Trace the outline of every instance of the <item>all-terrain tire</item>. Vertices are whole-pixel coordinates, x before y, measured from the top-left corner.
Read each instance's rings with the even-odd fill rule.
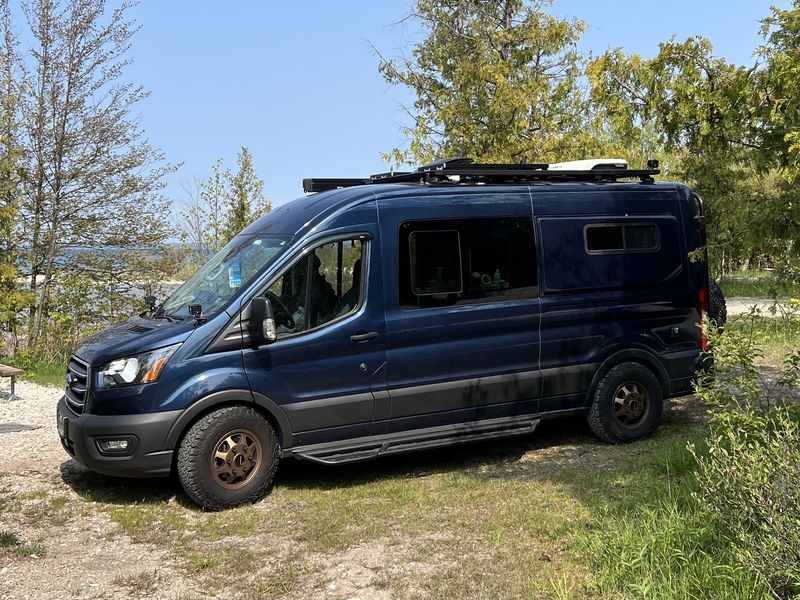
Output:
[[[595,389],[588,417],[589,425],[596,436],[605,442],[613,444],[626,443],[652,435],[660,423],[663,410],[663,392],[660,382],[651,370],[639,363],[627,362],[615,366],[605,374]]]
[[[280,455],[280,446],[278,437],[270,424],[258,411],[246,406],[226,406],[205,415],[192,425],[180,443],[177,458],[177,474],[183,488],[189,497],[206,510],[220,510],[258,501],[268,493],[275,477]],[[228,461],[221,457],[229,457]]]
[[[721,329],[727,321],[727,311],[725,298],[721,288],[717,282],[713,280],[709,280],[709,318],[713,320]]]

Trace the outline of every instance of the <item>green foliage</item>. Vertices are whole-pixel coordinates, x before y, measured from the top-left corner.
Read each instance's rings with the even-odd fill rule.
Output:
[[[22,150],[15,137],[18,124],[18,108],[19,92],[13,60],[14,48],[13,38],[10,34],[11,23],[10,12],[7,2],[3,1],[0,5],[0,27],[3,31],[5,46],[0,54],[0,73],[2,92],[0,100],[0,332],[10,332],[12,347],[16,339],[16,331],[19,325],[21,311],[30,304],[32,297],[20,288],[18,280],[21,276],[19,265],[20,256],[18,223],[20,216],[20,184],[18,170]],[[3,347],[3,340],[0,340],[0,352]]]
[[[800,0],[786,10],[774,8],[763,24],[764,45],[757,50],[758,62],[749,67],[734,65],[714,55],[711,43],[701,36],[663,42],[652,60],[615,49],[587,60],[575,48],[586,26],[581,21],[560,19],[546,13],[547,0],[510,0],[486,3],[475,0],[418,0],[412,16],[421,24],[425,38],[413,46],[409,55],[393,59],[380,58],[379,70],[390,84],[408,87],[416,97],[408,112],[412,124],[403,129],[409,140],[407,149],[396,148],[384,156],[390,163],[417,163],[448,156],[468,156],[488,162],[549,162],[597,155],[622,156],[634,165],[655,156],[661,159],[665,176],[689,183],[705,200],[711,264],[719,273],[749,266],[764,255],[781,264],[797,260],[800,252],[793,233],[800,229],[800,194],[793,182],[800,169],[800,24]]]
[[[797,187],[792,184],[797,171],[799,117],[797,71],[800,66],[798,26],[800,19],[800,1],[795,0],[791,10],[774,9],[762,27],[765,43],[758,51],[758,62],[750,67],[736,66],[714,56],[710,41],[698,36],[679,43],[673,39],[660,45],[659,55],[649,60],[614,49],[591,61],[587,68],[593,102],[608,109],[610,127],[624,138],[647,126],[657,133],[658,141],[669,155],[668,170],[690,185],[706,200],[711,264],[723,272],[747,265],[761,254],[780,262],[790,262],[799,256],[794,234],[800,225],[800,198]]]
[[[760,75],[757,92],[764,121],[761,133],[764,147],[777,149],[781,166],[785,166],[788,179],[793,183],[800,172],[800,80],[798,80],[798,65],[800,53],[800,0],[793,0],[791,8],[787,9],[772,7],[770,16],[762,22],[762,34],[766,42],[758,51],[759,56],[765,65]]]
[[[776,598],[793,598],[800,594],[800,410],[797,405],[797,385],[800,380],[800,353],[796,350],[787,356],[782,369],[770,375],[756,365],[763,352],[755,337],[759,316],[755,311],[748,316],[751,326],[740,329],[729,329],[723,334],[711,326],[709,334],[714,360],[714,373],[699,380],[697,393],[713,408],[706,453],[694,452],[698,462],[698,499],[725,527],[739,562],[757,574]]]
[[[3,82],[2,155],[0,159],[0,193],[3,205],[0,227],[4,245],[0,271],[0,294],[4,294],[2,319],[12,331],[12,352],[17,349],[16,329],[23,320],[29,352],[51,352],[48,329],[62,325],[58,295],[66,286],[102,284],[106,278],[76,259],[75,249],[116,251],[116,264],[107,276],[122,272],[140,279],[146,275],[131,262],[122,263],[122,258],[162,245],[171,233],[168,216],[170,207],[161,192],[164,175],[174,169],[160,151],[150,146],[132,113],[146,94],[139,86],[123,81],[131,40],[137,29],[127,18],[130,2],[109,10],[103,0],[33,1],[21,4],[28,52],[16,53],[17,41],[7,2],[3,0],[2,54]],[[114,314],[103,312],[103,290],[92,292],[91,301],[83,310],[93,311],[87,323],[99,325]],[[21,278],[28,291],[22,295]],[[19,310],[28,307],[28,315]]]
[[[727,299],[737,297],[769,299],[780,299],[789,298],[797,294],[800,290],[795,283],[781,276],[774,271],[743,270],[724,275],[719,278],[719,283]]]
[[[189,247],[190,260],[194,269],[202,265],[244,228],[262,215],[270,211],[272,207],[263,194],[263,181],[259,179],[255,172],[252,156],[247,148],[242,147],[237,159],[238,170],[234,173],[229,169],[223,169],[223,162],[220,158],[212,168],[212,173],[209,178],[196,184],[197,189],[196,193],[189,192],[182,211],[179,232],[180,239]]]
[[[414,124],[404,129],[411,143],[407,150],[395,149],[385,157],[395,162],[424,162],[436,157],[465,156],[492,162],[531,162],[564,158],[582,154],[596,142],[587,128],[587,100],[578,82],[583,68],[575,45],[586,27],[581,21],[558,19],[542,11],[547,1],[508,0],[504,2],[482,2],[478,0],[418,0],[414,14],[428,35],[412,49],[411,58],[381,59],[379,70],[390,84],[408,86],[416,95],[415,107],[409,112]]]

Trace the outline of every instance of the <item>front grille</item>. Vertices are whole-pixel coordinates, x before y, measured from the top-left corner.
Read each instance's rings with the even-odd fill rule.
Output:
[[[66,379],[66,401],[69,408],[77,414],[81,414],[85,408],[89,376],[89,369],[87,364],[73,356],[69,361]]]

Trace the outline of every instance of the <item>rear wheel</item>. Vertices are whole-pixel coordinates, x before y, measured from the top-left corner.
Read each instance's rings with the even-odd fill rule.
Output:
[[[598,385],[594,394],[588,418],[589,424],[594,433],[602,440],[609,443],[624,443],[650,436],[659,425],[663,409],[663,393],[659,381],[650,369],[638,363],[628,362],[617,365],[607,372]]]
[[[178,450],[177,469],[180,482],[189,497],[204,508],[210,510],[219,510],[259,500],[267,494],[273,481],[278,463],[280,450],[277,436],[268,421],[254,409],[243,406],[228,406],[205,415],[191,427],[182,441]]]

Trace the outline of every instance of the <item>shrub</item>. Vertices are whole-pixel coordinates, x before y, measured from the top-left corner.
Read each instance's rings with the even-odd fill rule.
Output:
[[[697,462],[698,500],[723,522],[739,560],[757,573],[777,598],[800,597],[800,412],[796,404],[795,391],[800,371],[800,353],[796,352],[787,357],[783,368],[772,373],[756,365],[762,351],[754,336],[760,316],[755,311],[748,315],[744,328],[728,328],[724,336],[711,328],[710,336],[714,361],[714,373],[698,381],[697,392],[712,408],[707,450],[701,453],[693,450]]]

